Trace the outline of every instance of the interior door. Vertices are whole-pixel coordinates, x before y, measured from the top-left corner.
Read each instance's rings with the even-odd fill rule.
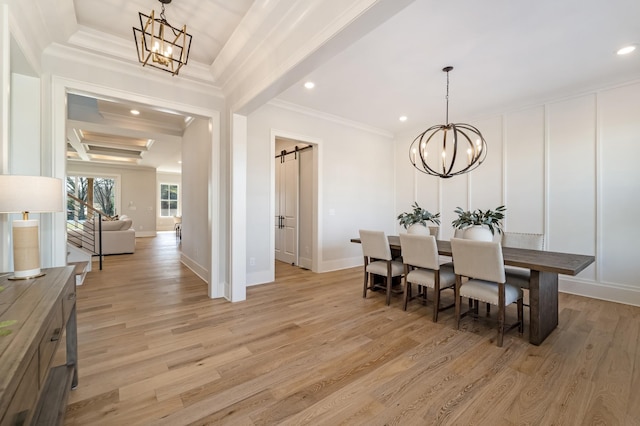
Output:
[[[276,163],[276,192],[275,235],[275,259],[281,261],[291,264],[298,264],[298,208],[299,166],[297,154],[292,153],[275,159]]]

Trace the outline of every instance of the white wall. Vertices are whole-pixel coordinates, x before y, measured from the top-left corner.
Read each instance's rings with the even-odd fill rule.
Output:
[[[476,125],[487,139],[489,151],[486,162],[470,174],[445,180],[428,176],[417,176],[408,160],[409,144],[422,128],[396,135],[396,203],[406,210],[416,195],[431,212],[440,211],[443,218],[441,238],[450,238],[453,232],[450,222],[454,219],[453,209],[458,205],[466,209],[491,208],[503,203],[507,206],[505,230],[515,232],[544,232],[547,250],[596,255],[596,262],[576,277],[560,276],[560,287],[563,291],[636,305],[640,305],[640,268],[634,242],[640,237],[640,232],[635,225],[637,213],[640,209],[640,169],[636,166],[640,155],[640,81],[624,85],[482,119],[460,120]]]
[[[157,203],[156,174],[155,169],[111,166],[100,164],[87,164],[70,160],[67,164],[67,174],[72,175],[97,176],[117,176],[120,181],[120,193],[116,195],[121,199],[116,204],[121,208],[116,212],[120,215],[128,215],[132,220],[136,233],[136,237],[152,237],[156,235],[156,207]]]
[[[267,176],[272,176],[273,154],[269,139],[271,131],[275,129],[311,137],[317,144],[319,160],[319,207],[318,222],[320,251],[318,272],[323,272],[362,264],[361,247],[349,242],[350,238],[358,237],[358,229],[380,229],[392,234],[394,230],[394,209],[392,201],[394,197],[393,168],[394,147],[392,137],[352,126],[341,120],[324,119],[268,104],[248,116],[247,195],[247,281],[249,285],[273,280],[273,265],[270,261],[270,241],[273,231],[272,203],[273,183]],[[249,266],[248,260],[251,256],[256,259],[256,266]]]
[[[183,167],[182,178],[183,189],[182,193],[182,229],[181,258],[184,263],[204,280],[209,282],[211,270],[211,238],[207,237],[210,233],[212,216],[209,210],[209,176],[211,152],[209,121],[197,117],[186,130],[183,136],[182,155],[183,164],[189,167]]]
[[[178,215],[180,215],[182,210],[181,208],[182,202],[182,181],[181,174],[173,173],[168,173],[156,172],[156,190],[158,194],[157,204],[156,231],[174,231],[174,221],[173,217],[161,217],[160,198],[160,184],[173,184],[178,185]]]

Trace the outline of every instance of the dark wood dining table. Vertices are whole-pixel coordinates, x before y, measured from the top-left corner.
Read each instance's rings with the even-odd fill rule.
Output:
[[[535,345],[540,345],[546,338],[558,325],[558,274],[575,276],[595,261],[595,256],[566,253],[503,247],[503,257],[505,265],[526,268],[530,270],[529,294],[529,342]],[[450,241],[438,240],[437,245],[439,254],[445,256],[452,256]],[[400,252],[401,248],[399,236],[388,236],[390,246],[393,251]],[[361,243],[359,238],[353,238],[350,242]]]

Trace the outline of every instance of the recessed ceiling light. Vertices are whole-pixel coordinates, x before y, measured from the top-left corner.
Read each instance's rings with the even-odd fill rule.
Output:
[[[408,117],[403,115],[404,116],[400,116],[399,119],[402,123],[403,122],[407,121]]]
[[[625,55],[630,53],[636,50],[636,45],[630,45],[619,49],[617,52],[618,55]]]
[[[310,81],[309,81],[304,84],[305,89],[306,88],[309,89],[313,89],[315,87],[315,83]]]
[[[130,113],[133,115],[138,115],[141,113],[137,110],[133,109],[129,111],[131,112]]]

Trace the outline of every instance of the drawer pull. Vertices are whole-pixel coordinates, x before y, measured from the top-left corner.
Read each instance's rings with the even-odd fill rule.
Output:
[[[74,299],[76,295],[75,292],[70,294],[69,294],[67,298],[68,300],[72,300]]]
[[[51,339],[52,343],[54,341],[58,341],[60,338],[62,328],[56,328],[54,331],[52,336]]]

